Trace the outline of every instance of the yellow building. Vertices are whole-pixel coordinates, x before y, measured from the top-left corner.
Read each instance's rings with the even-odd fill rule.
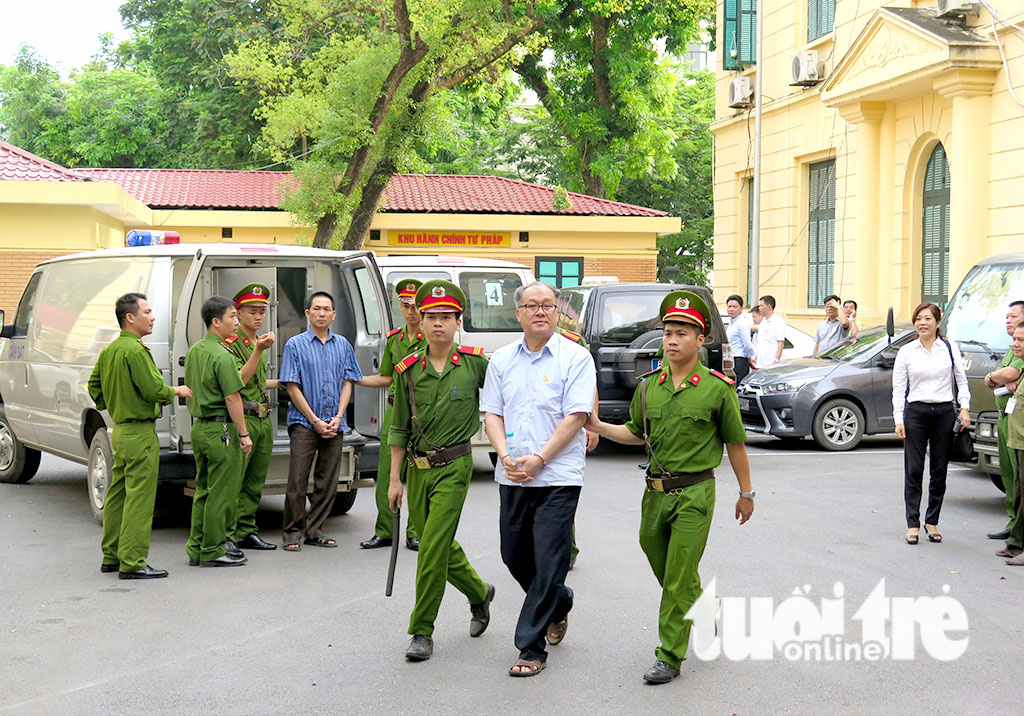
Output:
[[[313,229],[297,225],[293,215],[279,209],[282,189],[290,180],[289,173],[203,170],[127,169],[67,169],[0,141],[0,308],[11,316],[33,267],[43,260],[74,252],[122,246],[130,229],[177,230],[183,242],[297,243],[311,240]],[[680,231],[680,220],[660,211],[571,193],[564,197],[569,202],[556,209],[554,189],[495,176],[396,175],[387,188],[381,211],[375,217],[363,247],[381,254],[440,254],[474,256],[519,262],[530,266],[538,277],[562,285],[575,285],[586,276],[615,276],[624,281],[653,281],[656,275],[658,235]]]
[[[715,138],[715,297],[721,303],[728,294],[774,295],[788,320],[808,330],[823,318],[822,298],[832,292],[857,301],[864,326],[882,322],[890,305],[904,320],[922,299],[943,304],[972,265],[984,256],[1020,249],[1024,207],[1024,28],[1014,30],[982,8],[980,15],[939,18],[938,0],[764,0],[763,69],[755,66],[754,0],[721,0],[718,7],[719,59],[717,71]],[[759,287],[749,286],[754,132],[754,112],[744,85],[754,88],[757,71],[763,71],[762,174]],[[1024,5],[1010,0],[990,0],[1006,21],[1024,24]],[[943,0],[944,10],[962,3]]]

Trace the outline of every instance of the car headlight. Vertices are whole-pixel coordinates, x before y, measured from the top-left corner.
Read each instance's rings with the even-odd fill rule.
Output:
[[[977,427],[978,431],[978,437],[985,438],[993,438],[993,426],[991,423],[983,422],[979,422]]]
[[[772,394],[795,392],[803,387],[821,380],[823,376],[818,376],[814,377],[798,378],[766,384],[761,387],[765,395]]]

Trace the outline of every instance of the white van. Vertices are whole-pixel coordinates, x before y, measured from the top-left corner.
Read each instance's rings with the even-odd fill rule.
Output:
[[[376,373],[385,333],[391,328],[386,291],[371,252],[340,252],[289,246],[226,244],[187,244],[114,249],[65,256],[40,264],[30,278],[11,325],[4,326],[0,343],[0,482],[26,482],[35,474],[42,451],[88,465],[88,498],[95,517],[100,520],[112,463],[109,415],[97,411],[87,392],[88,379],[100,351],[120,333],[113,312],[117,297],[133,290],[147,294],[156,314],[155,332],[145,339],[167,384],[183,384],[185,353],[206,331],[200,315],[201,304],[212,295],[232,296],[247,283],[258,281],[271,287],[271,301],[264,329],[276,332],[277,340],[269,356],[269,377],[277,376],[285,340],[307,329],[303,302],[312,291],[327,290],[336,300],[337,317],[331,328],[351,341],[362,371]],[[349,426],[334,513],[345,513],[354,502],[355,488],[370,485],[376,472],[380,417],[383,413],[383,390],[356,387],[349,411]],[[156,424],[161,448],[160,483],[187,487],[195,475],[190,440],[192,419],[182,398],[165,407]],[[286,391],[272,391],[275,446],[264,494],[283,494],[287,479],[288,445],[286,415],[288,403]]]
[[[499,348],[520,338],[523,333],[516,319],[513,295],[517,288],[534,280],[533,271],[521,264],[482,258],[427,255],[402,256],[378,256],[376,260],[391,300],[392,321],[396,326],[405,324],[393,288],[402,278],[414,278],[424,281],[439,279],[447,280],[459,286],[466,295],[468,304],[463,315],[461,333],[455,337],[458,343],[482,347],[488,356]]]

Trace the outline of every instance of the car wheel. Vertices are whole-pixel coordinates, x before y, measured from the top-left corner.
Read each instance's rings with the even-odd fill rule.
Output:
[[[349,491],[337,493],[330,513],[332,516],[336,516],[346,514],[352,507],[357,496],[358,490],[354,489],[350,489]]]
[[[843,399],[836,399],[827,402],[818,409],[812,425],[813,437],[820,446],[829,451],[842,451],[849,450],[857,446],[863,437],[865,422],[861,409],[851,401]]]
[[[27,447],[18,440],[5,417],[0,416],[0,483],[21,484],[28,482],[36,473],[40,464],[41,454],[38,450]]]
[[[102,525],[104,504],[107,492],[110,486],[113,461],[112,450],[109,437],[106,428],[100,428],[94,435],[90,445],[87,473],[87,489],[90,508],[96,523]]]

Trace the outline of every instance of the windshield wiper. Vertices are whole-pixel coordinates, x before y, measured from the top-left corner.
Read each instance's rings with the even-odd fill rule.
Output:
[[[958,341],[959,344],[964,344],[975,345],[981,348],[988,353],[993,359],[997,359],[1000,357],[993,349],[983,342],[971,339],[963,339]]]

